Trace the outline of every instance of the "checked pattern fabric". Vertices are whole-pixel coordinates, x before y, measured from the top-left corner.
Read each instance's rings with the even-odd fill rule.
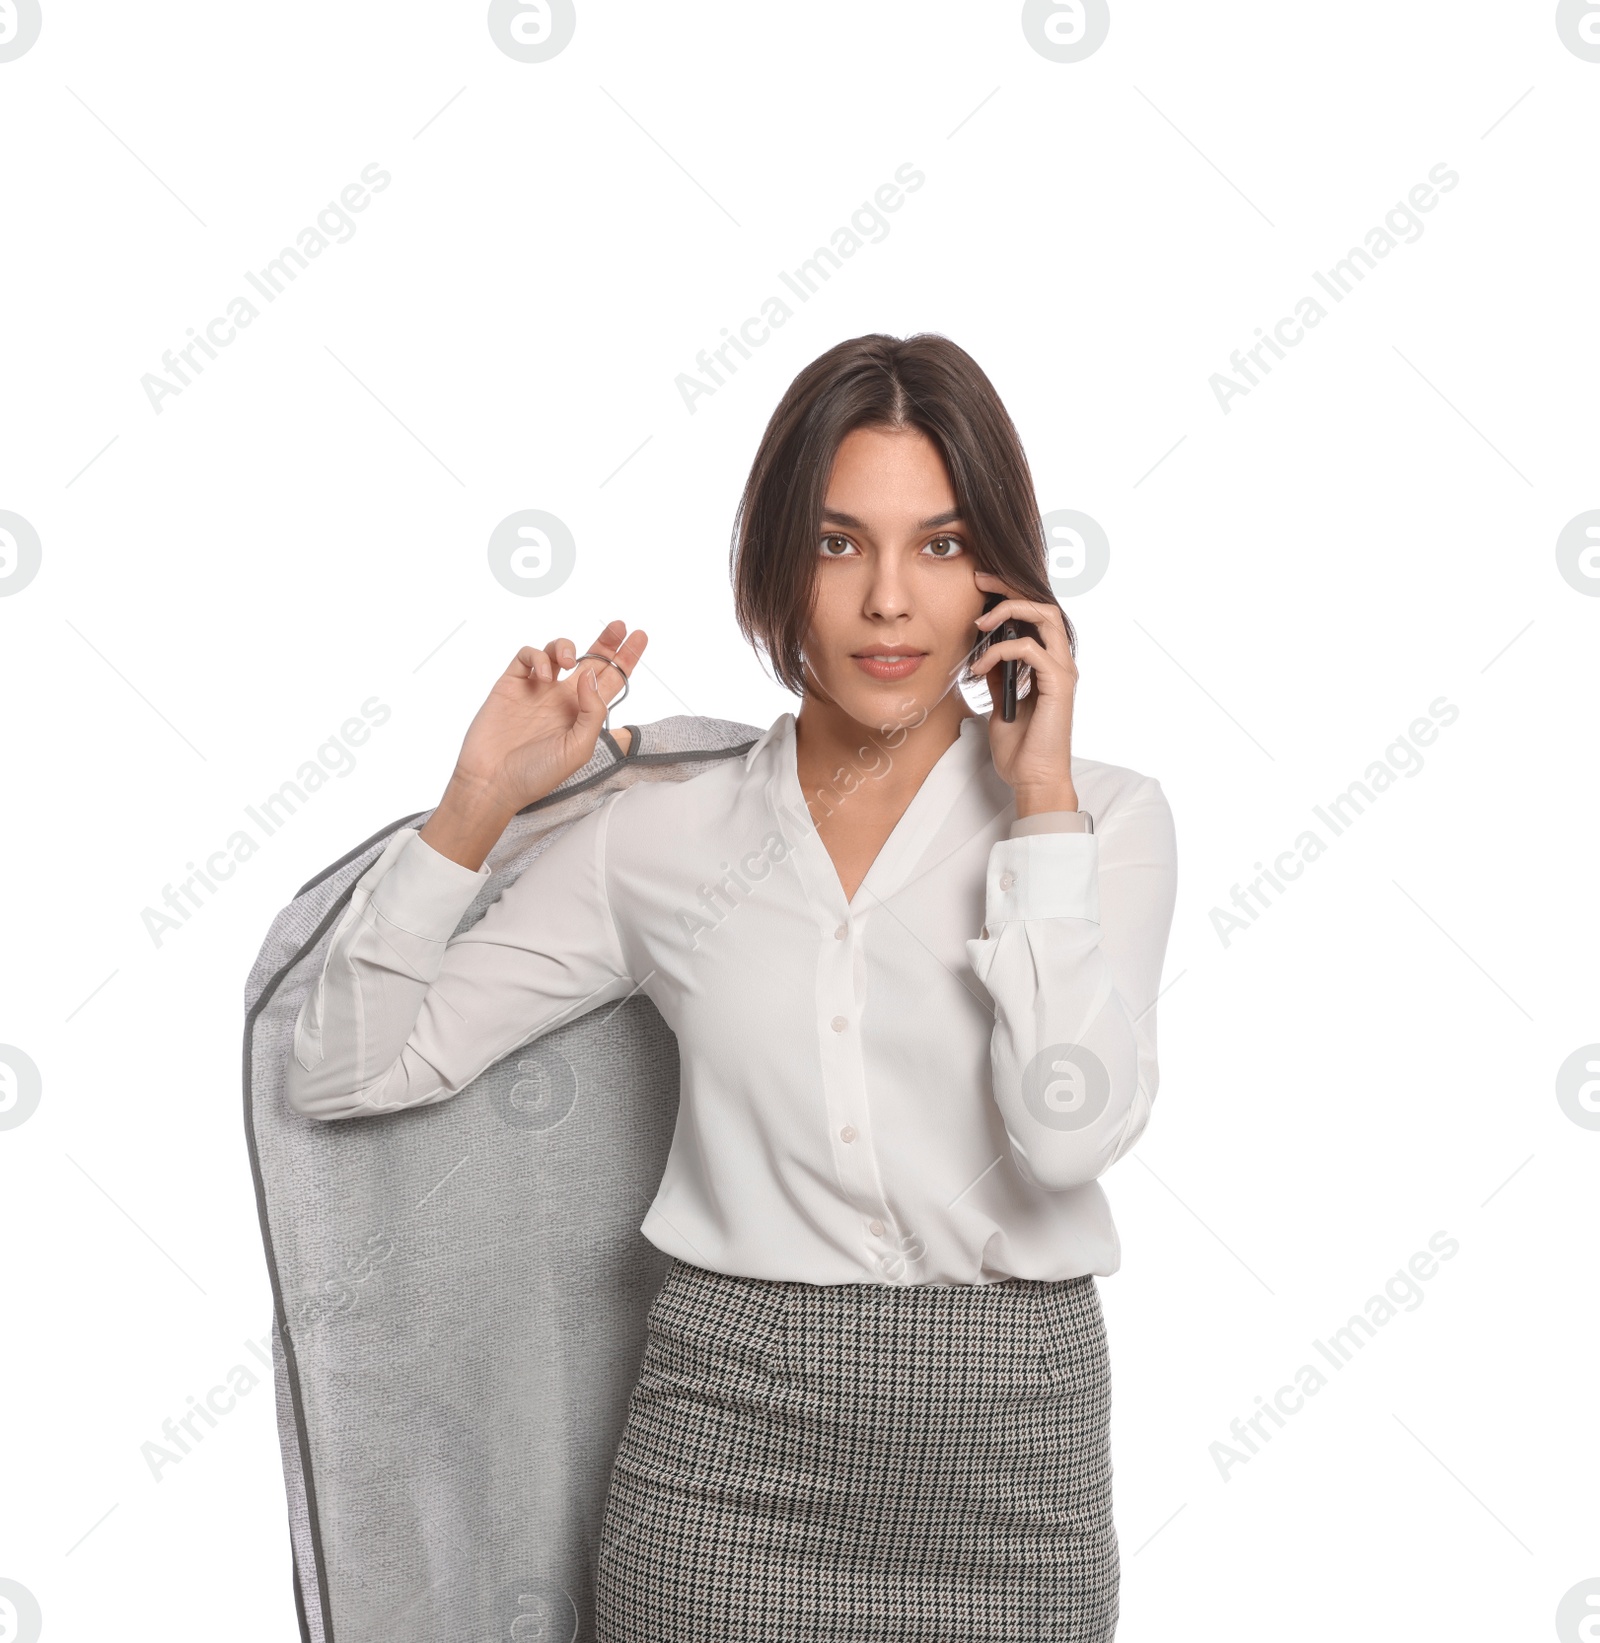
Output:
[[[1009,1280],[978,1285],[812,1284],[737,1277],[674,1260],[649,1309],[645,1349],[611,1474],[598,1548],[596,1614],[599,1643],[1090,1643],[1113,1639],[1118,1615],[1119,1555],[1112,1519],[1109,1363],[1095,1279]]]

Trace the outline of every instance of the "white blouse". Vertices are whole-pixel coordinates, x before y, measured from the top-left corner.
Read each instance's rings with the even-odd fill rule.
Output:
[[[616,792],[557,837],[465,932],[452,934],[490,869],[468,870],[401,828],[358,882],[298,1021],[286,1092],[297,1112],[329,1120],[448,1100],[499,1059],[569,1019],[641,990],[678,1037],[681,1097],[666,1167],[640,1232],[663,1252],[716,1271],[772,1280],[959,1284],[1114,1273],[1120,1246],[1099,1178],[1142,1134],[1157,1090],[1156,1002],[1176,891],[1172,814],[1158,781],[1125,768],[1073,758],[1073,784],[1096,832],[1060,831],[1057,817],[1016,818],[1013,794],[993,768],[986,716],[965,717],[848,902],[798,783],[793,713],[783,713],[749,750],[687,780],[642,782]]]

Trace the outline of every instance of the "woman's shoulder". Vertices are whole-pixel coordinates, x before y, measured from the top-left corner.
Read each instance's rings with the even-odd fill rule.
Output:
[[[619,790],[612,827],[624,822],[633,834],[647,838],[653,830],[697,825],[727,813],[743,791],[766,778],[754,768],[749,754],[763,732],[728,721],[694,720],[676,736],[652,735],[659,727],[652,724],[635,736],[625,764],[633,766],[633,779]]]

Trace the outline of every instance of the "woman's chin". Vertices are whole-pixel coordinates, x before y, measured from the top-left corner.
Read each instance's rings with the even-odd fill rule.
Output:
[[[928,689],[927,681],[932,678],[931,658],[923,656],[920,666],[902,678],[879,679],[850,660],[848,674],[824,682],[827,693],[840,710],[861,725],[881,731],[914,726],[922,722],[935,704],[939,693]]]

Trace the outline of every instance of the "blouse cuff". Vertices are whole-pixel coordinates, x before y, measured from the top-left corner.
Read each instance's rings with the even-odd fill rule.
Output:
[[[1098,877],[1099,836],[1080,832],[1043,831],[998,841],[991,848],[986,885],[986,927],[994,927],[1011,921],[1069,917],[1099,922]]]
[[[1010,826],[1010,837],[1014,838],[1049,832],[1072,832],[1081,830],[1077,823],[1068,824],[1064,818],[1080,816],[1079,811],[1046,811],[1023,817],[1014,818]]]
[[[401,829],[391,865],[371,890],[370,904],[388,922],[420,938],[446,943],[458,927],[460,919],[491,872],[486,863],[474,871],[433,849],[416,829]]]

